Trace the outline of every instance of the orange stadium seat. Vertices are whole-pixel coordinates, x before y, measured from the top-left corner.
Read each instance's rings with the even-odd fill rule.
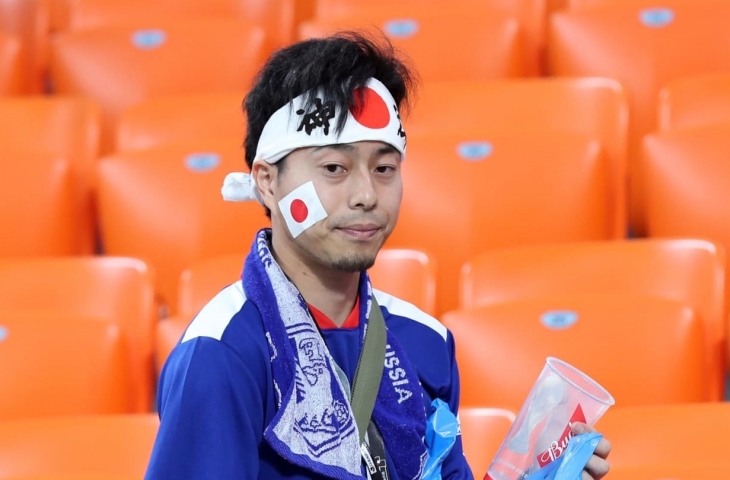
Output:
[[[61,33],[52,45],[51,68],[56,92],[88,96],[99,104],[103,113],[102,152],[107,153],[113,149],[113,132],[117,118],[123,110],[150,98],[168,95],[185,94],[197,92],[242,90],[246,89],[263,60],[264,30],[239,20],[217,19],[148,22],[135,27],[115,26]]]
[[[515,420],[515,412],[498,408],[460,408],[458,414],[461,426],[462,442],[464,453],[475,478],[481,478],[487,471],[501,444]]]
[[[730,226],[727,221],[730,210],[730,192],[727,187],[730,181],[730,165],[727,161],[730,151],[730,125],[685,130],[676,130],[659,134],[648,135],[644,140],[644,155],[642,168],[645,174],[642,188],[646,195],[647,233],[653,237],[685,237],[706,238],[721,243],[726,249],[730,247]],[[730,296],[730,284],[726,283],[726,306]]]
[[[374,287],[412,303],[427,313],[434,315],[435,293],[435,276],[436,266],[434,260],[422,251],[384,248],[379,253],[375,264],[368,272]],[[211,299],[222,289],[240,279],[247,253],[234,253],[226,255],[206,258],[193,263],[181,273],[179,285],[178,314],[192,317]]]
[[[489,249],[525,244],[608,239],[612,237],[614,202],[607,163],[598,143],[578,135],[551,133],[514,134],[492,133],[485,129],[481,135],[421,136],[410,135],[407,157],[403,165],[403,200],[397,226],[386,244],[389,248],[408,248],[426,251],[433,255],[438,265],[437,296],[437,313],[456,308],[458,302],[458,282],[460,269],[467,260]]]
[[[185,269],[180,276],[178,306],[177,311],[179,315],[189,317],[188,322],[195,315],[218,293],[224,288],[240,280],[247,254],[240,249],[239,253],[235,253],[202,259],[194,262]],[[246,239],[241,239],[241,245],[246,243]],[[253,236],[249,239],[253,242]]]
[[[431,315],[436,315],[436,284],[437,266],[434,258],[426,253],[418,250],[408,249],[395,249],[385,248],[380,251],[374,266],[368,271],[374,288],[383,291],[415,305],[421,310]]]
[[[122,480],[128,477],[143,478],[148,463],[159,424],[156,414],[139,415],[97,415],[31,419],[0,422],[0,479],[5,480],[27,477],[49,475],[58,475],[58,479],[104,479],[103,475],[109,475],[108,480]]]
[[[241,145],[246,133],[246,121],[242,112],[243,92],[219,93],[208,93],[170,96],[148,100],[130,108],[121,114],[116,130],[116,145],[118,151],[136,150],[159,146],[169,143],[178,143],[195,138],[219,137],[238,138]]]
[[[611,196],[615,210],[611,214],[616,222],[612,230],[614,238],[623,238],[626,230],[625,182],[628,105],[625,94],[619,83],[612,79],[582,78],[578,79],[534,79],[482,82],[447,82],[424,85],[420,90],[417,106],[411,114],[404,118],[407,134],[412,135],[454,134],[482,137],[485,132],[519,133],[531,135],[536,132],[559,132],[581,134],[599,141],[609,161],[612,191]]]
[[[422,10],[440,10],[444,13],[457,13],[466,18],[481,20],[497,16],[512,18],[519,22],[526,54],[526,73],[535,74],[539,72],[541,59],[545,45],[546,0],[460,0],[449,4],[448,11],[443,9],[443,3],[437,0],[410,0],[395,2],[384,0],[317,0],[314,18],[321,20],[329,20],[346,17],[368,16],[371,10],[376,9],[385,12],[391,12],[393,17],[410,18]],[[455,53],[454,42],[450,39],[447,44],[452,45],[448,55]]]
[[[0,257],[71,255],[78,251],[77,237],[78,224],[76,216],[73,185],[68,163],[62,159],[47,155],[15,153],[5,152],[0,159],[0,206],[0,226],[6,234],[0,236]]]
[[[144,263],[136,259],[107,257],[59,257],[31,259],[8,259],[0,262],[0,312],[31,310],[41,313],[50,312],[102,319],[120,327],[127,353],[128,383],[127,390],[130,394],[132,410],[138,412],[149,411],[152,402],[154,310],[153,282],[150,271]]]
[[[504,249],[483,254],[471,260],[462,270],[461,299],[462,307],[475,307],[534,297],[560,295],[602,295],[629,294],[653,296],[679,302],[691,308],[701,319],[705,335],[706,379],[710,386],[712,400],[722,399],[725,343],[727,336],[726,318],[723,298],[725,253],[719,245],[703,240],[654,240],[573,243]]]
[[[667,131],[675,129],[692,128],[722,123],[730,123],[730,74],[712,74],[681,77],[670,82],[659,92],[658,131]]]
[[[646,230],[641,190],[641,171],[639,163],[641,137],[656,128],[656,109],[659,90],[670,80],[682,76],[730,69],[730,43],[725,19],[730,13],[730,3],[673,1],[663,1],[659,6],[645,2],[625,2],[613,7],[580,9],[556,13],[551,16],[549,35],[549,70],[551,74],[565,76],[605,76],[615,78],[623,82],[629,93],[632,114],[629,129],[629,181],[630,221],[635,233],[641,235]]]
[[[103,248],[107,254],[132,256],[142,258],[155,268],[157,275],[157,290],[160,299],[174,315],[177,309],[178,285],[180,275],[187,266],[198,260],[223,254],[240,252],[248,248],[257,230],[270,224],[258,202],[230,203],[223,200],[220,192],[225,176],[230,172],[245,169],[239,137],[227,142],[198,142],[116,154],[102,159],[99,166],[99,206]]]
[[[157,327],[156,366],[160,369],[192,319],[220,290],[240,279],[247,253],[235,253],[208,258],[194,262],[180,275],[178,303],[176,316],[160,320]],[[375,264],[369,271],[374,287],[410,302],[429,314],[434,314],[435,296],[435,265],[433,260],[423,252],[401,249],[381,249]]]
[[[547,0],[547,4],[546,8],[548,15],[554,12],[562,10],[566,8],[571,0]]]
[[[23,47],[24,54],[22,58],[22,81],[24,93],[42,93],[44,89],[45,76],[48,64],[48,38],[50,19],[50,0],[0,0],[0,30],[17,38]]]
[[[293,41],[295,16],[295,0],[75,0],[72,4],[69,21],[71,29],[78,30],[113,25],[142,23],[151,20],[186,18],[236,18],[259,25],[265,29],[271,41],[270,48],[278,48]]]
[[[157,325],[155,357],[155,367],[158,377],[161,372],[167,359],[174,348],[178,344],[184,333],[194,316],[175,315],[160,320]]]
[[[610,457],[612,473],[628,467],[665,463],[706,464],[728,464],[725,439],[730,428],[730,402],[710,402],[698,404],[682,404],[636,407],[616,407],[609,409],[599,423],[598,428],[613,445]],[[666,478],[678,478],[694,479],[700,477],[686,476],[670,477]],[[702,478],[728,478],[720,474]],[[665,478],[647,476],[642,478],[651,480]]]
[[[666,403],[688,403],[708,400],[711,392],[705,377],[705,349],[702,321],[692,309],[678,302],[650,296],[632,295],[562,295],[551,297],[537,297],[448,312],[441,319],[454,335],[461,380],[461,405],[475,406],[500,405],[519,410],[549,356],[555,356],[579,368],[607,389],[620,405],[650,405]]]
[[[0,96],[11,95],[15,95],[23,93],[24,88],[23,81],[22,58],[22,50],[21,45],[17,38],[11,35],[6,34],[0,31]]]
[[[525,74],[526,56],[517,20],[508,17],[479,15],[472,12],[459,14],[455,12],[444,11],[443,7],[428,9],[421,7],[396,9],[392,6],[388,8],[375,9],[371,7],[350,17],[312,20],[299,25],[299,38],[304,39],[327,36],[340,30],[371,29],[380,29],[386,34],[394,46],[405,53],[413,63],[421,79],[425,82],[437,81],[486,80],[494,78],[519,77]]]
[[[0,379],[0,420],[35,417],[71,415],[124,413],[128,411],[128,383],[123,340],[118,326],[107,322],[55,312],[29,313],[4,311],[0,318],[0,363],[3,367]]]
[[[206,258],[194,262],[185,269],[180,276],[178,292],[178,303],[176,315],[160,320],[157,325],[156,354],[156,368],[159,373],[171,351],[179,341],[190,322],[201,309],[219,292],[225,287],[238,281],[241,277],[246,255],[241,249],[239,253],[235,253]],[[240,245],[246,244],[245,240],[241,239]]]
[[[67,29],[69,27],[71,3],[75,3],[75,0],[50,0],[50,17],[49,24],[51,33]]]
[[[72,253],[92,253],[94,248],[94,216],[92,200],[93,178],[98,151],[99,133],[99,119],[98,110],[91,101],[76,98],[54,97],[0,97],[0,129],[3,133],[0,137],[0,154],[6,157],[20,153],[35,153],[68,160],[74,192],[74,212],[77,218],[78,226],[74,243],[77,249]],[[27,195],[35,192],[23,192]]]

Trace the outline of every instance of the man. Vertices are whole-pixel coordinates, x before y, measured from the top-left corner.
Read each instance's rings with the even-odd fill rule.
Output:
[[[455,415],[459,405],[459,382],[452,335],[439,322],[408,303],[371,288],[366,272],[395,226],[402,197],[401,166],[407,141],[398,112],[407,107],[414,77],[385,41],[379,43],[359,34],[345,33],[330,38],[305,41],[276,52],[262,70],[244,104],[248,122],[245,157],[252,174],[230,174],[222,191],[227,200],[258,199],[271,219],[271,229],[259,231],[245,264],[242,280],[224,289],[194,319],[162,370],[158,400],[161,423],[146,479],[240,479],[387,478],[401,480],[419,479],[430,460],[424,438],[433,400],[441,399]],[[458,436],[440,468],[444,479],[473,479]],[[608,442],[603,442],[587,467],[597,480],[607,471]],[[357,388],[375,373],[375,388]],[[380,356],[369,349],[382,334]],[[367,406],[363,392],[372,392],[372,403]]]

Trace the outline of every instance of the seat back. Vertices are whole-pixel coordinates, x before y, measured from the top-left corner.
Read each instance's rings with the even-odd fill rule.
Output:
[[[425,312],[433,315],[435,300],[436,262],[425,253],[413,250],[385,248],[379,252],[375,265],[368,271],[375,288],[412,303]],[[177,315],[191,318],[221,290],[241,278],[245,257],[245,253],[235,253],[204,259],[194,262],[182,272],[180,277]]]
[[[647,232],[653,237],[682,237],[705,238],[717,242],[726,248],[730,246],[730,226],[726,223],[730,212],[730,195],[727,186],[730,181],[730,166],[727,161],[730,150],[730,125],[721,125],[684,130],[677,130],[647,136],[644,140],[643,170],[645,174],[642,188],[646,196],[646,208]],[[730,287],[725,283],[725,305],[730,297]]]
[[[299,40],[327,36],[341,30],[370,29],[374,27],[383,31],[394,46],[405,53],[418,68],[419,77],[425,82],[438,81],[479,80],[522,76],[525,71],[526,56],[517,20],[499,15],[480,14],[473,12],[445,12],[442,7],[429,9],[425,8],[410,9],[403,6],[398,9],[391,8],[369,8],[352,16],[313,20],[299,24]]]
[[[156,345],[156,367],[160,369],[192,319],[218,292],[241,278],[245,257],[245,253],[234,253],[196,261],[183,271],[180,277],[177,315],[173,317],[161,320],[158,324]],[[415,305],[420,309],[432,315],[435,307],[435,261],[423,252],[401,249],[383,249],[379,252],[375,265],[369,271],[371,280],[376,288]]]
[[[136,150],[160,146],[169,143],[178,143],[188,141],[192,138],[207,138],[211,137],[232,138],[239,138],[241,144],[246,134],[246,123],[241,107],[244,93],[208,93],[170,96],[148,100],[125,111],[120,117],[116,132],[116,147],[118,151]]]
[[[514,412],[505,409],[493,408],[460,408],[458,414],[460,422],[463,451],[475,478],[479,478],[486,473],[502,442],[506,436],[516,417]]]
[[[611,196],[616,210],[615,238],[624,238],[626,230],[626,219],[619,216],[625,212],[626,153],[628,105],[625,93],[618,81],[602,78],[552,78],[548,79],[497,80],[488,82],[444,82],[427,84],[420,89],[417,107],[403,121],[409,136],[458,134],[464,137],[482,137],[487,134],[503,133],[528,135],[551,133],[562,133],[582,135],[600,142],[607,158],[612,188]]]
[[[512,18],[518,21],[526,50],[526,73],[533,75],[541,70],[541,62],[545,46],[546,0],[460,0],[449,5],[449,10],[443,10],[443,3],[437,0],[402,0],[396,3],[385,0],[317,0],[314,18],[320,20],[329,20],[346,17],[356,17],[366,15],[373,10],[389,11],[394,18],[413,19],[420,11],[427,10],[442,9],[442,13],[447,14],[456,12],[465,17],[469,16],[481,19],[497,16]]]
[[[659,92],[658,123],[657,129],[661,132],[677,129],[692,128],[725,123],[730,123],[730,74],[722,73],[697,75],[682,77],[671,81]]]
[[[233,253],[231,254],[218,256],[195,261],[182,272],[179,283],[178,315],[192,318],[218,293],[227,286],[241,279],[246,254],[242,253]]]
[[[7,234],[0,237],[0,257],[20,257],[52,255],[71,255],[78,252],[78,224],[71,173],[67,162],[54,156],[22,153],[13,154],[8,152],[0,157],[0,205],[4,205],[0,212],[0,224]]]
[[[294,28],[295,0],[156,0],[152,2],[141,0],[75,0],[71,6],[70,15],[70,28],[77,30],[113,25],[143,23],[151,20],[174,19],[235,18],[263,27],[267,32],[267,36],[271,36],[269,48],[277,48],[285,46],[293,40]]]
[[[421,310],[433,316],[436,311],[436,263],[433,257],[421,251],[410,249],[393,249],[385,248],[379,252],[375,264],[368,272],[374,287],[408,302],[413,304]]]
[[[6,311],[2,313],[0,321],[0,363],[3,373],[0,377],[0,391],[5,392],[0,397],[0,420],[35,417],[72,415],[126,413],[129,409],[129,383],[123,339],[119,326],[109,322],[56,312],[39,313]]]
[[[116,121],[123,110],[150,98],[161,96],[202,92],[236,90],[248,85],[263,62],[265,32],[262,28],[239,20],[223,19],[182,20],[152,21],[136,26],[111,26],[59,34],[52,47],[52,71],[57,92],[87,96],[98,103],[103,114],[102,153],[113,150],[113,133]]]
[[[23,92],[22,52],[21,44],[17,38],[11,35],[6,34],[0,31],[0,96],[9,95],[16,95]]]
[[[152,362],[153,328],[155,318],[152,274],[144,263],[136,259],[108,257],[55,257],[51,258],[9,259],[0,261],[0,312],[24,310],[39,310],[100,319],[118,326],[126,346],[128,373],[127,389],[130,393],[131,401],[130,409],[136,412],[149,411],[152,400],[153,368]],[[39,294],[43,299],[39,304]]]
[[[725,361],[726,326],[724,301],[725,255],[721,245],[702,240],[667,240],[654,239],[617,242],[599,242],[521,247],[489,252],[473,259],[462,269],[461,302],[463,307],[491,305],[528,298],[569,294],[582,295],[643,295],[675,301],[691,308],[702,322],[705,339],[704,346],[707,380],[711,393],[709,398],[715,400],[722,398],[723,382],[722,372]]]
[[[154,267],[157,275],[157,293],[173,314],[177,312],[178,284],[182,271],[197,260],[232,253],[239,253],[253,238],[259,229],[269,225],[262,206],[255,202],[233,203],[223,201],[220,192],[225,176],[232,171],[240,170],[243,165],[239,137],[226,142],[201,142],[173,145],[140,151],[119,153],[102,159],[99,166],[99,205],[103,247],[107,254],[140,257]]]
[[[543,367],[548,356],[558,357],[585,372],[610,392],[620,405],[644,405],[703,401],[710,398],[709,384],[705,380],[705,344],[701,320],[691,309],[677,302],[649,296],[611,295],[565,296],[531,298],[452,312],[443,315],[442,321],[453,333],[457,346],[457,356],[461,379],[461,404],[470,406],[503,405],[518,411]],[[715,370],[714,374],[721,377],[722,372]]]
[[[20,154],[36,154],[67,160],[69,179],[73,188],[73,209],[78,221],[73,244],[77,247],[73,253],[94,253],[94,213],[92,199],[94,184],[93,180],[98,149],[100,121],[98,110],[93,102],[83,99],[58,96],[52,97],[10,97],[0,98],[0,129],[3,133],[0,137],[0,153],[5,158]],[[13,169],[21,168],[13,165]]]
[[[159,422],[156,414],[139,415],[97,415],[31,419],[0,422],[0,479],[5,480],[25,476],[57,475],[61,478],[65,475],[70,478],[84,478],[83,475],[118,475],[120,480],[126,476],[143,477],[151,454]]]
[[[480,136],[452,135],[410,135],[407,157],[402,168],[404,194],[397,226],[386,244],[389,248],[406,248],[426,251],[433,255],[438,265],[437,312],[455,308],[458,303],[458,280],[461,266],[472,257],[487,250],[509,246],[540,243],[609,239],[615,224],[613,191],[606,160],[597,143],[579,136],[553,133],[503,134],[484,130]]]
[[[629,96],[632,116],[629,131],[629,187],[631,224],[638,236],[644,233],[645,225],[641,186],[641,171],[639,162],[641,137],[656,128],[657,97],[660,90],[668,81],[686,75],[730,70],[730,39],[723,19],[730,14],[730,5],[722,3],[685,2],[678,0],[670,3],[639,5],[635,2],[610,7],[585,9],[559,12],[551,16],[549,32],[549,73],[561,76],[604,76],[618,79],[626,86]]]
[[[23,55],[20,59],[23,93],[42,93],[48,65],[48,43],[50,23],[50,0],[1,0],[0,5],[0,31],[10,34],[18,40],[23,49]]]
[[[730,429],[730,402],[712,402],[708,403],[664,405],[637,407],[616,407],[609,409],[596,427],[612,442],[611,469],[618,471],[624,468],[663,463],[694,463],[711,465],[725,462],[724,433]],[[641,425],[641,435],[637,435],[637,425]],[[701,478],[690,476],[679,476],[676,478]],[[649,476],[644,478],[657,478]]]
[[[177,307],[175,315],[161,320],[157,324],[156,337],[155,365],[159,375],[164,364],[170,353],[179,341],[190,323],[200,310],[223,289],[241,279],[246,254],[241,252],[204,258],[193,262],[180,274],[179,281]]]

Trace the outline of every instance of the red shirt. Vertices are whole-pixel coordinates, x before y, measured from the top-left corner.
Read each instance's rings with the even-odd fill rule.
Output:
[[[318,326],[321,330],[342,329],[356,329],[359,325],[359,294],[352,310],[340,328],[326,315],[310,304],[308,305],[314,319]]]

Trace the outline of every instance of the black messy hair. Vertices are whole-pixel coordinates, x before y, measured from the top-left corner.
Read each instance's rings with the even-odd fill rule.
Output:
[[[397,52],[384,35],[353,31],[345,31],[323,38],[306,40],[279,50],[272,55],[254,80],[253,86],[243,102],[244,111],[247,117],[247,132],[245,142],[245,158],[247,165],[251,168],[261,134],[266,123],[275,112],[301,94],[317,89],[321,90],[324,102],[331,101],[339,113],[335,124],[335,132],[340,133],[344,127],[349,109],[361,104],[354,93],[357,88],[364,86],[369,78],[374,77],[384,84],[396,101],[399,111],[408,113],[417,81],[415,72],[408,64],[408,60]],[[314,100],[313,94],[306,102],[307,112]]]

